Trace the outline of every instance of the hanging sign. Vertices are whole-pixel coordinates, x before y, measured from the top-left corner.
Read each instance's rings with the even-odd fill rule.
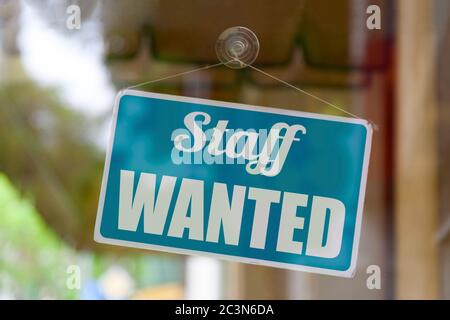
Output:
[[[102,243],[187,254],[200,254],[242,262],[349,277],[353,275],[356,263],[371,142],[372,129],[365,120],[354,119],[224,102],[126,90],[116,99],[111,140],[107,154],[95,229],[95,240]]]

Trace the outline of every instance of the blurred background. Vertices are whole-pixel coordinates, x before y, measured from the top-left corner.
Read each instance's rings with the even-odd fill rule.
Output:
[[[0,299],[248,299],[359,299],[450,298],[450,2],[446,0],[229,0],[225,1],[203,0],[0,0]],[[346,279],[196,257],[169,254],[96,244],[93,240],[93,231],[114,99],[118,90],[128,86],[218,62],[213,48],[218,35],[230,26],[246,26],[258,35],[261,47],[255,66],[375,123],[378,129],[374,133],[356,277]],[[143,90],[338,115],[344,114],[248,69],[236,70],[218,67],[146,86]],[[370,28],[371,5],[378,5],[380,15],[379,28]],[[374,288],[368,285],[375,269],[380,271],[380,286]]]

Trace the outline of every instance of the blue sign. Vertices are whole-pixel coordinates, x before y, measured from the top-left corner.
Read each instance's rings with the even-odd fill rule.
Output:
[[[240,104],[126,90],[118,96],[114,110],[112,135],[107,154],[95,230],[95,240],[102,243],[188,254],[200,254],[237,261],[349,277],[353,276],[356,263],[372,134],[371,126],[364,120],[322,115]]]

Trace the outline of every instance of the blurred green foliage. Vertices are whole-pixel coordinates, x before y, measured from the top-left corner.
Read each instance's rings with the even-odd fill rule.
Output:
[[[65,107],[54,91],[43,89],[31,83],[0,85],[0,167],[0,171],[5,172],[19,190],[29,194],[37,208],[44,218],[64,239],[77,248],[88,248],[93,246],[92,236],[103,165],[103,154],[94,144],[96,122]]]
[[[76,297],[77,292],[66,288],[66,267],[76,261],[76,252],[63,243],[58,237],[44,222],[29,200],[22,198],[5,176],[0,173],[0,250],[1,254],[0,261],[0,298],[24,298],[28,299],[49,298],[72,298]]]

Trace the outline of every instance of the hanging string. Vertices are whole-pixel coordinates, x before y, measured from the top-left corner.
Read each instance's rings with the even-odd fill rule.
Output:
[[[178,77],[196,72],[213,68],[226,64],[227,63],[221,62],[216,64],[211,65],[207,65],[199,68],[193,69],[187,71],[156,79],[136,84],[137,85],[130,86],[125,89],[130,89],[139,87],[165,80]]]
[[[342,112],[355,118],[360,119],[358,116],[344,109],[337,106],[332,103],[321,98],[313,94],[295,86],[287,82],[268,73],[258,68],[251,65],[247,66],[258,72],[279,82],[297,91],[315,99]]]
[[[359,119],[364,119],[357,115],[346,110],[326,100],[319,97],[292,84],[279,78],[264,71],[252,65],[246,64],[236,57],[232,59],[240,63],[244,66],[248,67],[266,76],[287,86],[288,87],[308,96],[327,105],[348,115],[354,118]],[[374,130],[378,132],[378,127],[373,121],[368,121],[369,125],[371,125]]]
[[[287,86],[288,87],[308,96],[337,110],[357,119],[363,119],[357,115],[346,110],[328,101],[319,97],[292,84],[279,78],[264,71],[254,66],[247,64],[243,62],[237,58],[234,59],[227,62],[222,62],[193,69],[179,73],[148,81],[144,82],[131,86],[127,87],[127,89],[131,89],[147,85],[153,83],[174,78],[193,73],[225,65],[231,62],[239,62],[242,66],[250,68],[266,76]],[[374,130],[378,131],[378,126],[374,123],[372,121],[368,121],[370,125],[374,128]]]

